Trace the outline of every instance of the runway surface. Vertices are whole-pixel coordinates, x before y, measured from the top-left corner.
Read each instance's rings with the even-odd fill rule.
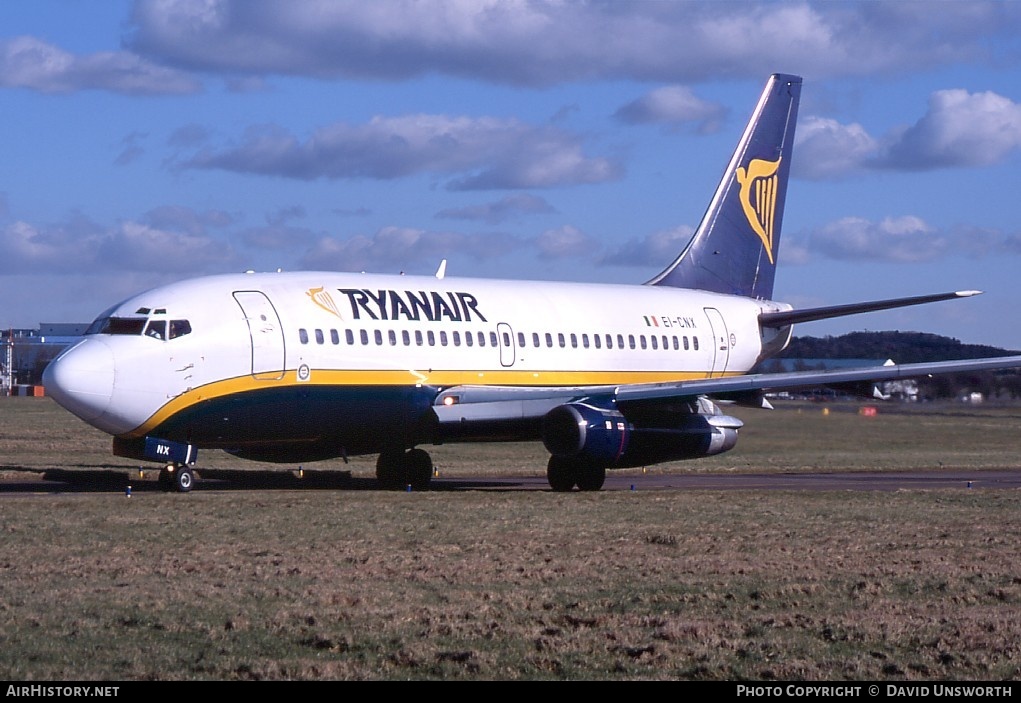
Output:
[[[840,491],[878,491],[956,489],[1021,489],[1021,472],[1020,468],[1005,470],[943,470],[899,472],[783,473],[688,473],[608,474],[603,491],[737,490]],[[7,469],[0,483],[0,495],[81,492],[125,492],[130,485],[132,492],[158,491],[156,471],[146,472],[145,478],[123,470],[72,470],[20,471]],[[200,478],[194,491],[279,490],[379,490],[374,478],[352,476],[344,471],[305,471],[301,477],[291,471],[207,470],[196,469]],[[429,490],[433,492],[452,492],[477,490],[500,491],[550,491],[544,476],[506,476],[434,477]]]

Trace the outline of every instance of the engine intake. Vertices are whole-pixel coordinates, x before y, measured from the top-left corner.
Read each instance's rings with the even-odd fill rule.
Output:
[[[604,409],[581,403],[573,403],[558,406],[547,413],[543,421],[543,444],[552,455],[560,457],[581,457],[606,465],[615,464],[624,454],[627,449],[631,430],[629,423],[619,411]]]

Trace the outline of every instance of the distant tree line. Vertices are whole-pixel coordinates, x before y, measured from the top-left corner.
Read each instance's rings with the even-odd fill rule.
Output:
[[[876,359],[891,359],[896,363],[911,363],[928,362],[952,359],[967,359],[1013,355],[1021,353],[984,345],[962,344],[959,340],[928,333],[912,332],[886,331],[882,332],[854,332],[837,337],[795,337],[779,358]]]
[[[795,359],[869,359],[880,361],[891,359],[894,363],[903,364],[1017,355],[1021,352],[984,345],[962,344],[959,340],[928,333],[914,332],[884,331],[880,332],[855,332],[835,337],[794,337],[787,349],[776,358]],[[921,397],[932,399],[956,398],[965,394],[977,392],[987,398],[1010,399],[1021,399],[1021,375],[1015,370],[945,374],[917,379]],[[768,363],[762,369],[768,370]]]

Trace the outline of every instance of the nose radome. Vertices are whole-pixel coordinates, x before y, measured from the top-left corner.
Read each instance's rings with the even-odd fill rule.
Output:
[[[101,339],[93,338],[85,340],[67,351],[48,365],[43,374],[43,382],[47,394],[63,407],[86,422],[90,422],[103,414],[110,404],[114,382],[114,357],[111,349]]]

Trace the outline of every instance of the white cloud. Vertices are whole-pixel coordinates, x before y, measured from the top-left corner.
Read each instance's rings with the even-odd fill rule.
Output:
[[[234,223],[234,218],[227,212],[220,210],[212,210],[198,211],[182,206],[171,206],[167,205],[154,208],[145,213],[142,218],[143,222],[150,226],[161,229],[177,230],[194,235],[200,235],[212,228],[224,228]]]
[[[895,218],[886,218],[878,223],[857,217],[847,217],[832,223],[813,233],[811,240],[811,249],[833,259],[908,262],[930,261],[939,258],[946,253],[950,245],[948,239],[918,217],[904,216]]]
[[[436,214],[436,218],[447,219],[478,220],[491,224],[497,224],[509,220],[516,219],[522,215],[537,214],[548,214],[556,211],[544,198],[528,194],[512,194],[497,201],[479,205],[445,209]]]
[[[164,67],[131,53],[123,52],[101,52],[85,56],[76,56],[28,35],[0,41],[0,85],[30,89],[48,93],[65,93],[87,89],[102,90],[131,95],[157,95],[193,93],[201,89],[198,81],[175,69]]]
[[[698,98],[689,88],[682,86],[666,86],[654,90],[618,109],[615,115],[621,121],[631,124],[644,124],[649,123],[666,125],[675,129],[686,124],[695,123],[697,131],[704,134],[717,132],[727,110],[718,103],[712,103]]]
[[[220,265],[231,265],[235,259],[233,251],[227,244],[208,237],[160,229],[136,222],[126,221],[105,235],[98,243],[96,250],[96,260],[118,268],[168,272],[191,273],[198,268]]]
[[[98,226],[80,217],[71,222],[47,227],[39,227],[21,220],[15,221],[0,230],[0,247],[5,253],[0,259],[0,271],[11,273],[26,271],[50,271],[73,272],[89,266],[95,260],[94,247],[103,234]]]
[[[785,234],[781,242],[778,257],[778,265],[804,265],[811,261],[811,251],[807,243],[802,237],[795,234]]]
[[[266,219],[269,224],[274,225],[284,224],[289,221],[297,219],[304,219],[307,214],[304,207],[299,205],[293,205],[278,209],[277,211],[267,214]]]
[[[0,84],[54,93],[93,89],[129,94],[179,94],[200,91],[200,76],[220,75],[230,91],[265,90],[265,76],[286,75],[333,79],[402,80],[436,74],[522,86],[545,86],[566,82],[625,79],[677,83],[740,77],[760,79],[774,67],[810,67],[814,78],[900,73],[954,63],[1010,59],[1021,23],[1021,8],[1015,3],[992,2],[942,3],[936,13],[927,2],[870,3],[788,2],[770,3],[656,2],[634,3],[589,3],[554,0],[480,0],[425,3],[408,0],[326,3],[314,0],[139,0],[133,7],[120,50],[78,56],[35,37],[21,36],[0,42]]]
[[[877,142],[858,124],[843,125],[834,120],[816,117],[805,117],[797,127],[792,170],[793,176],[811,179],[821,179],[838,177],[858,171],[865,166],[869,159],[875,156],[878,146]]]
[[[331,212],[341,217],[365,217],[372,214],[372,209],[363,206],[362,207],[350,208],[335,208],[331,210]]]
[[[81,216],[74,216],[65,222],[46,226],[38,226],[20,220],[0,229],[0,246],[6,254],[0,261],[0,272],[11,273],[36,272],[63,272],[67,273],[124,271],[164,273],[193,273],[237,265],[234,253],[230,246],[203,233],[160,228],[141,222],[128,220],[111,227],[103,227]]]
[[[119,166],[124,166],[133,163],[143,155],[145,150],[142,143],[147,136],[145,133],[135,131],[129,134],[122,139],[121,144],[121,151],[115,159],[114,163]]]
[[[890,144],[879,164],[889,168],[920,170],[946,167],[973,166],[986,166],[1000,162],[1012,151],[1021,147],[1021,105],[993,92],[970,93],[961,89],[936,91],[930,98],[928,112]]]
[[[281,224],[273,224],[268,226],[245,228],[237,234],[244,246],[256,249],[278,251],[292,251],[296,248],[309,246],[316,241],[316,234],[311,230],[307,228],[288,226]]]
[[[1013,257],[1021,254],[1021,233],[973,226],[934,227],[918,216],[886,217],[878,222],[858,217],[843,218],[810,232],[789,237],[780,259],[785,263],[805,263],[811,255],[820,255],[834,260],[886,262],[905,264],[930,262],[955,257],[978,259],[993,256]],[[787,244],[793,245],[793,252],[786,249]]]
[[[1007,251],[1007,240],[1001,233],[968,229],[944,230],[933,227],[917,216],[886,217],[877,223],[860,217],[843,218],[810,233],[808,247],[810,251],[832,259],[855,261],[879,261],[899,263],[915,263],[932,261],[954,255],[981,256],[994,250]]]
[[[559,228],[546,230],[535,239],[535,243],[539,251],[540,257],[549,259],[558,258],[575,257],[590,253],[598,247],[597,243],[590,237],[571,225],[565,225]]]
[[[167,141],[168,145],[178,149],[199,147],[210,137],[209,132],[206,128],[196,124],[188,124],[177,129],[171,134]]]
[[[38,229],[23,221],[17,221],[4,227],[0,235],[0,241],[5,254],[3,261],[0,265],[5,272],[10,273],[16,272],[21,268],[30,268],[37,265],[61,264],[63,260],[63,255],[56,246],[45,237]]]
[[[682,225],[672,229],[655,232],[643,238],[631,238],[618,249],[600,259],[600,265],[619,266],[635,266],[640,267],[659,266],[664,268],[675,260],[694,234],[694,227]]]
[[[479,261],[496,257],[519,245],[516,239],[507,235],[493,236],[431,231],[390,226],[381,229],[371,236],[357,235],[344,239],[333,237],[321,237],[305,254],[299,262],[301,268],[323,270],[392,272],[417,267],[424,261],[437,262],[454,253],[468,255]]]
[[[911,127],[893,132],[879,139],[872,137],[859,123],[842,124],[833,119],[809,116],[802,119],[797,129],[793,173],[797,177],[812,179],[836,178],[869,169],[915,171],[945,168],[987,166],[1001,162],[1021,146],[1021,105],[993,92],[971,93],[961,89],[935,91],[930,97],[927,112]]]
[[[140,0],[134,8],[127,46],[154,61],[184,69],[238,75],[301,75],[325,78],[369,78],[404,79],[434,73],[519,85],[547,85],[568,81],[621,78],[665,82],[688,82],[723,76],[760,77],[772,67],[810,66],[815,77],[893,73],[952,62],[985,59],[991,54],[989,38],[1016,36],[1021,12],[1015,3],[988,2],[942,3],[937,13],[928,2],[866,3],[792,2],[747,3],[679,2],[591,3],[550,0],[480,0],[428,3],[403,0],[333,3],[305,0],[282,3],[269,0]]]
[[[447,184],[453,190],[501,188],[541,188],[567,184],[599,182],[617,178],[621,167],[604,158],[586,157],[576,136],[550,126],[531,126],[514,119],[454,117],[421,114],[393,118],[376,117],[364,125],[338,123],[319,129],[305,142],[275,126],[248,129],[239,146],[217,150],[203,149],[182,164],[186,167],[274,175],[307,180],[354,178],[393,179],[420,173],[461,175]]]

